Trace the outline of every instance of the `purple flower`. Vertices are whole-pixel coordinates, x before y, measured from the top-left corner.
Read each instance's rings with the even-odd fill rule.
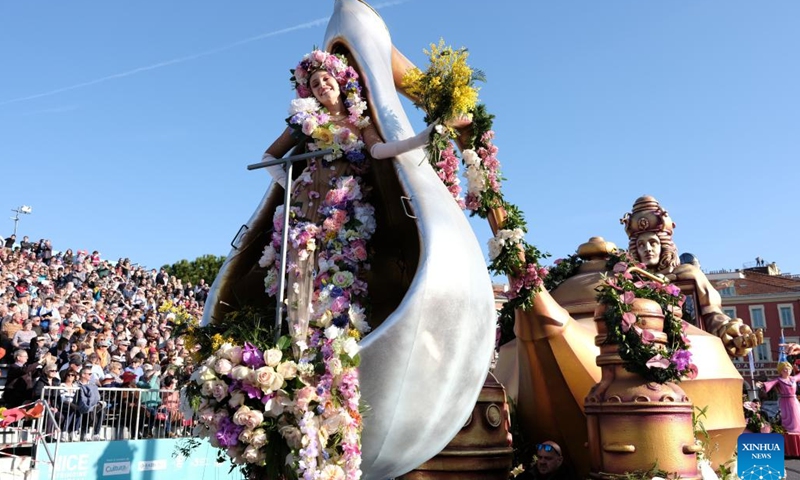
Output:
[[[669,294],[675,297],[679,297],[681,294],[680,288],[673,284],[669,284],[664,286],[664,290]]]
[[[228,391],[229,393],[233,393],[233,392],[241,389],[242,383],[242,382],[238,380],[234,380],[229,384]]]
[[[691,363],[691,359],[692,355],[688,350],[678,350],[672,355],[671,360],[676,366],[676,369],[680,372],[686,369]]]
[[[265,366],[263,358],[263,352],[249,342],[245,342],[243,351],[242,356],[242,363],[246,366],[254,368],[259,368]]]
[[[347,326],[349,322],[349,318],[347,314],[343,314],[333,318],[332,322],[336,327],[343,328]]]
[[[251,399],[260,399],[263,393],[261,389],[248,383],[243,382],[241,386],[241,390]]]
[[[220,420],[219,428],[216,434],[216,438],[220,445],[224,447],[237,446],[239,434],[244,430],[243,426],[235,425],[229,418],[225,417]]]
[[[344,294],[344,290],[341,287],[335,286],[330,290],[330,295],[332,298],[336,298],[340,297]]]

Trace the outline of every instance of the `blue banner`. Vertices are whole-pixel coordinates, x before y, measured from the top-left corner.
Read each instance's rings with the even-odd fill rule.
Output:
[[[55,478],[61,480],[96,479],[109,478],[109,480],[175,480],[175,478],[197,480],[244,480],[238,468],[229,473],[231,463],[227,460],[221,463],[217,462],[217,450],[204,440],[188,457],[177,454],[179,445],[187,440],[175,439],[142,440],[97,442],[72,442],[60,444],[55,464]],[[39,471],[39,478],[44,480],[50,478],[52,467],[43,446],[39,446],[36,452],[37,467]],[[56,444],[52,443],[47,446],[53,452]]]
[[[780,434],[745,433],[739,436],[737,447],[738,454],[737,459],[737,473],[740,478],[747,480],[753,479],[768,480],[784,478],[785,467],[784,446],[784,437]]]

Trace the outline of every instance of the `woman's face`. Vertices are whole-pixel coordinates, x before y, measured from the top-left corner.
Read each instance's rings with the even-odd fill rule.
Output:
[[[328,107],[337,103],[340,95],[340,91],[338,83],[334,77],[326,70],[321,70],[312,74],[309,84],[313,94],[318,101],[327,107]]]
[[[647,267],[653,267],[657,266],[660,260],[661,250],[661,244],[660,240],[656,234],[652,232],[646,232],[639,235],[636,244],[637,252],[640,259]]]

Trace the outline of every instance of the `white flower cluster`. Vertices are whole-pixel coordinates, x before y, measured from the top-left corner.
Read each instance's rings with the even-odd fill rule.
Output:
[[[486,177],[481,160],[477,153],[472,149],[467,149],[462,152],[462,156],[466,167],[465,175],[468,181],[467,194],[479,197],[486,187]]]
[[[498,257],[506,246],[517,245],[521,243],[524,235],[523,229],[519,228],[511,230],[504,229],[498,231],[496,235],[491,239],[488,242],[489,257],[492,261]]]

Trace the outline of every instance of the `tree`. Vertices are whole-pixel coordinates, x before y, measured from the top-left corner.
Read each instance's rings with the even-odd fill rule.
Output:
[[[201,279],[205,279],[206,283],[211,284],[214,280],[225,260],[225,257],[208,254],[199,257],[192,261],[184,259],[177,262],[172,265],[164,265],[163,267],[169,275],[179,278],[184,282],[190,281],[195,286]]]

